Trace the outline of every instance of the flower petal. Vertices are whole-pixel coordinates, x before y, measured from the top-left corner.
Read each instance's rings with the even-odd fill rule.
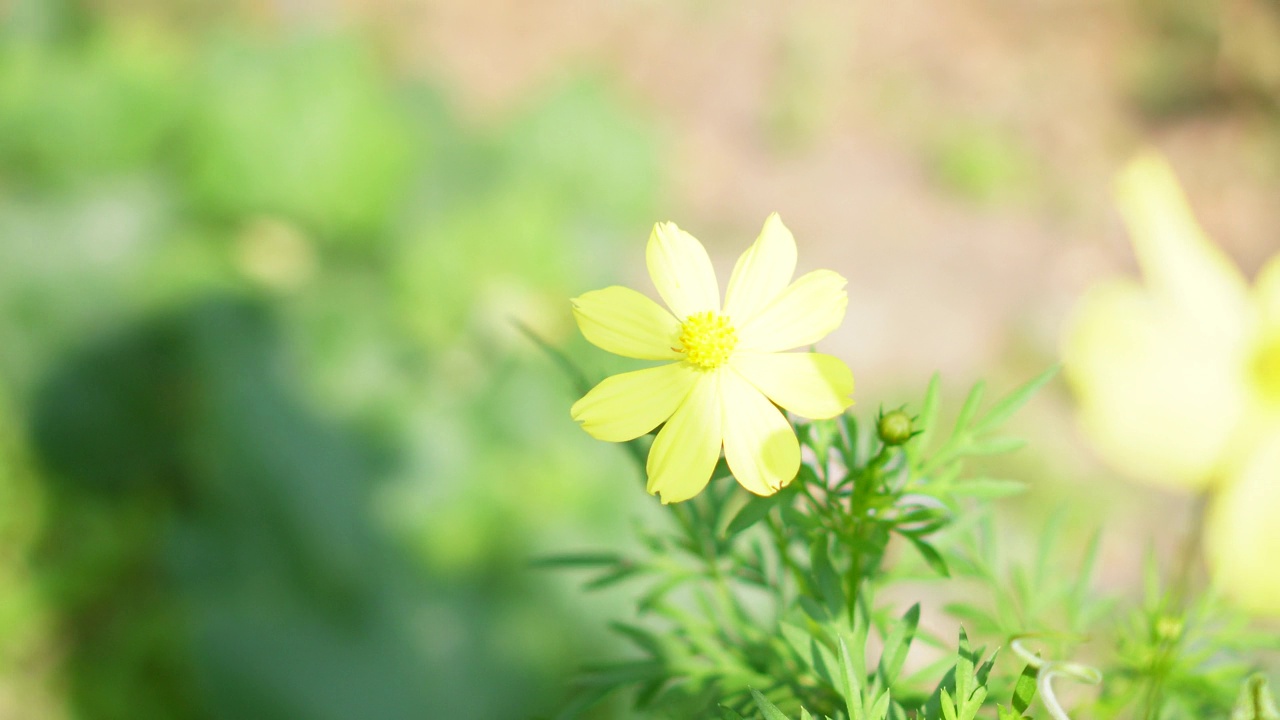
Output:
[[[1147,153],[1135,158],[1118,174],[1115,189],[1117,203],[1125,221],[1148,287],[1156,294],[1170,301],[1186,317],[1200,326],[1215,341],[1236,342],[1246,334],[1248,320],[1248,284],[1230,259],[1209,240],[1196,221],[1172,169],[1159,154]]]
[[[1277,570],[1276,558],[1280,556],[1280,482],[1280,436],[1273,436],[1270,442],[1261,446],[1243,466],[1237,476],[1216,494],[1206,521],[1206,555],[1215,582],[1225,594],[1247,610],[1261,614],[1280,615],[1280,574]]]
[[[1280,328],[1280,253],[1267,261],[1258,273],[1255,283],[1255,297],[1258,304],[1269,327]]]
[[[847,282],[841,275],[829,270],[818,270],[801,276],[752,319],[738,328],[739,352],[778,352],[812,344],[828,334],[842,323],[848,300],[844,288]]]
[[[723,429],[725,456],[730,469],[740,484],[749,491],[758,495],[770,495],[793,480],[799,470],[800,454],[798,441],[791,426],[779,410],[759,391],[735,372],[722,373],[720,392],[724,423]]]
[[[812,419],[824,419],[837,416],[852,404],[851,396],[854,386],[853,374],[845,363],[834,356],[816,353],[734,353],[729,365],[774,403],[795,414]]]
[[[1194,488],[1206,487],[1220,470],[1229,443],[1247,405],[1241,370],[1244,361],[1241,346],[1216,342],[1196,325],[1188,324],[1178,310],[1152,296],[1132,282],[1118,281],[1095,288],[1083,298],[1064,335],[1063,360],[1066,377],[1076,390],[1083,428],[1103,456],[1123,471],[1158,485]]]
[[[612,376],[602,381],[572,406],[571,415],[589,434],[598,439],[613,442],[620,442],[634,439],[649,432],[668,419],[688,396],[700,374],[684,363],[672,363],[665,365]]]
[[[572,300],[574,316],[582,333],[587,340],[604,350],[627,357],[652,360],[681,359],[681,355],[672,349],[677,343],[681,324],[658,304],[640,293],[622,286],[612,286],[600,290],[592,291]]]
[[[647,462],[647,492],[659,494],[664,504],[686,500],[698,494],[708,483],[720,456],[721,444],[721,409],[718,401],[720,377],[723,373],[700,373],[691,392],[659,432],[651,447]]]
[[[660,295],[680,322],[694,313],[710,310],[718,312],[720,308],[718,284],[707,252],[698,240],[672,223],[668,222],[655,224],[646,249],[646,260],[650,275]]]
[[[797,248],[792,234],[781,221],[776,212],[768,217],[758,238],[738,259],[730,279],[725,300],[725,314],[739,326],[746,324],[779,295],[786,287],[794,274],[797,260]]]

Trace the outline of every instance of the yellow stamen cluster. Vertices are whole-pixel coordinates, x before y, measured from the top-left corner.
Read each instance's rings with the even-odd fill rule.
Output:
[[[705,311],[689,315],[682,325],[679,337],[680,346],[676,351],[685,353],[687,361],[701,369],[708,370],[718,367],[728,360],[738,342],[737,333],[727,317],[712,311]]]

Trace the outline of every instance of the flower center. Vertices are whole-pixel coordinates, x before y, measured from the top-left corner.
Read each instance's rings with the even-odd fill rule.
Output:
[[[1254,356],[1251,368],[1254,382],[1263,397],[1273,404],[1280,405],[1280,334],[1276,334],[1263,342]]]
[[[706,311],[689,315],[682,325],[679,337],[680,347],[675,350],[685,353],[688,361],[699,368],[706,370],[714,369],[727,361],[738,342],[736,331],[730,323],[729,318],[712,311]]]

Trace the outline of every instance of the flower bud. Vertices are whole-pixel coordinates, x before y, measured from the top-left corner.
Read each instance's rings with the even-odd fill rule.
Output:
[[[880,439],[885,445],[892,446],[902,445],[910,439],[914,433],[911,417],[904,410],[899,409],[880,416],[877,425],[877,432]]]

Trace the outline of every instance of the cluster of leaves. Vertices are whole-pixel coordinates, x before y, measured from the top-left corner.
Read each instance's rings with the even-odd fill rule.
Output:
[[[604,446],[587,449],[535,358],[522,357],[508,325],[513,311],[553,335],[566,329],[562,298],[627,236],[651,222],[659,173],[646,118],[615,98],[605,77],[567,75],[483,127],[462,117],[437,85],[403,69],[373,35],[332,23],[272,22],[260,4],[0,0],[0,537],[0,697],[24,717],[492,718],[555,702],[555,685],[600,636],[559,633],[577,607],[520,568],[529,548],[550,534],[612,538],[591,523],[623,497],[585,482]],[[495,477],[519,477],[524,493],[513,493]]]
[[[971,390],[949,435],[938,432],[940,386],[933,378],[909,437],[892,437],[880,421],[865,426],[851,416],[796,426],[807,453],[797,479],[773,497],[755,497],[739,489],[722,463],[703,495],[671,507],[674,529],[640,529],[642,551],[636,554],[582,553],[541,558],[541,566],[592,570],[588,588],[603,588],[627,581],[643,583],[637,610],[646,623],[614,623],[613,629],[638,649],[638,658],[588,666],[576,681],[574,693],[557,720],[583,717],[604,698],[629,688],[634,709],[651,718],[830,718],[834,720],[971,720],[978,717],[1021,718],[1039,689],[1050,715],[1066,717],[1047,682],[1054,676],[1097,683],[1099,671],[1079,663],[1046,661],[1021,649],[1019,637],[1033,635],[1057,658],[1087,653],[1082,636],[1115,617],[1116,600],[1098,597],[1088,586],[1099,548],[1096,534],[1077,573],[1051,572],[1058,559],[1057,531],[1050,527],[1028,568],[1000,559],[989,513],[981,502],[1020,491],[1020,482],[965,475],[966,459],[1014,450],[1020,443],[995,432],[1052,374],[1038,376],[982,412],[984,386]],[[1130,682],[1118,684],[1119,695],[1104,693],[1093,708],[1110,717],[1131,700],[1152,717],[1183,717],[1172,708],[1187,704],[1203,713],[1226,708],[1247,667],[1222,663],[1223,642],[1209,642],[1206,654],[1190,652],[1191,645],[1164,643],[1159,662],[1152,661],[1151,641],[1104,659],[1107,670],[1128,668]],[[933,578],[989,588],[990,602],[948,602],[943,612],[983,636],[1010,642],[1022,662],[996,664],[996,654],[972,649],[964,626],[959,627],[959,647],[921,627],[919,602],[902,613],[884,590],[892,585]],[[1161,693],[1160,688],[1193,677],[1221,677],[1212,688],[1181,683],[1179,691]],[[644,459],[643,438],[630,447],[638,462]],[[868,666],[866,658],[878,648],[878,661]]]

